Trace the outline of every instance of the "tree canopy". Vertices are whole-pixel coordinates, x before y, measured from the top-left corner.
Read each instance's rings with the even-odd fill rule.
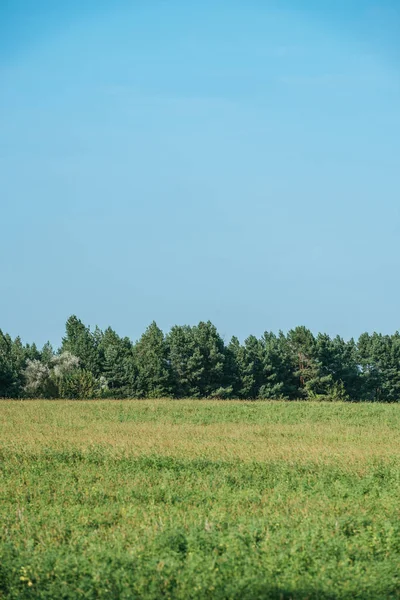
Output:
[[[226,343],[211,322],[201,322],[196,326],[176,325],[166,334],[153,321],[135,344],[127,337],[120,337],[110,326],[103,332],[97,327],[92,330],[74,315],[67,320],[65,334],[59,348],[55,350],[48,342],[40,351],[35,344],[23,344],[19,337],[14,339],[0,330],[0,397],[21,398],[25,397],[62,398],[149,398],[160,397],[191,398],[286,399],[327,399],[331,400],[392,402],[400,400],[400,332],[389,335],[363,333],[357,341],[334,337],[321,333],[315,335],[303,325],[285,333],[266,332],[259,338],[251,334],[242,344],[236,336]]]

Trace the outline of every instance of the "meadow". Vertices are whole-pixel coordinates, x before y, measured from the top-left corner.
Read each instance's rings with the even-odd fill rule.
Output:
[[[0,401],[0,598],[85,599],[263,599],[381,599],[400,598],[400,404],[167,400],[117,401]]]

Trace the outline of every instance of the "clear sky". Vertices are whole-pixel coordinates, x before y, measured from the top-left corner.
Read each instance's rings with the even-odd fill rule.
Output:
[[[0,3],[0,328],[29,341],[59,343],[67,316],[74,313],[89,325],[110,326],[135,340],[154,318],[165,331],[174,324],[192,324],[211,319],[225,338],[307,325],[310,329],[351,337],[367,331],[393,332],[400,327],[400,2],[396,0],[304,0],[102,1],[6,0]]]

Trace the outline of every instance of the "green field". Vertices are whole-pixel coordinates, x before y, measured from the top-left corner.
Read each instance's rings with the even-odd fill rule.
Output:
[[[188,599],[343,598],[383,599],[400,597],[400,405],[322,403],[190,401],[155,400],[151,401],[1,401],[0,406],[0,461],[0,598],[87,598]]]

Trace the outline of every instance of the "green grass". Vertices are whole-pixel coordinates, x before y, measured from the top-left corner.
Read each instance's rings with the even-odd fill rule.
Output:
[[[181,599],[358,598],[375,600],[400,597],[400,405],[258,402],[180,401],[84,401],[80,402],[54,401],[0,402],[0,598],[94,598]]]

